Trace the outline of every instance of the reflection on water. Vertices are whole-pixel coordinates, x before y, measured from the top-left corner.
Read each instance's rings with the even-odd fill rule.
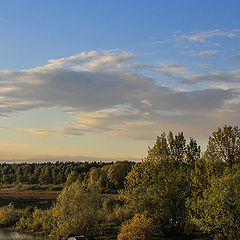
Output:
[[[16,232],[8,231],[0,229],[0,240],[16,240],[14,239],[19,240],[23,239],[26,240],[34,240],[41,239],[41,238],[33,236],[29,234],[24,234]]]

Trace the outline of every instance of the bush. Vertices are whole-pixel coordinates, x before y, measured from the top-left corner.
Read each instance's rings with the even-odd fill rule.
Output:
[[[0,226],[7,227],[15,225],[15,223],[19,220],[20,216],[20,210],[15,209],[12,203],[10,203],[10,204],[1,208],[0,209]]]
[[[88,194],[83,192],[81,185],[78,180],[70,186],[64,189],[59,195],[57,199],[56,205],[51,209],[52,215],[53,228],[50,234],[55,238],[53,239],[58,239],[70,233],[78,235],[84,235],[89,237],[93,237],[97,236],[100,230],[102,220],[102,216],[101,211],[102,205],[101,200],[98,194]]]
[[[152,223],[150,219],[148,219],[142,214],[136,214],[131,220],[125,221],[122,225],[119,233],[117,237],[117,240],[127,240],[131,239],[132,240],[148,240],[152,239],[153,229]]]

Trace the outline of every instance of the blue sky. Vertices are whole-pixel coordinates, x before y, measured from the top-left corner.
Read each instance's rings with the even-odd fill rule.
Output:
[[[239,14],[240,2],[231,0],[207,1],[203,0],[135,1],[110,1],[105,0],[73,1],[13,1],[0,1],[0,126],[1,130],[0,145],[1,159],[10,161],[34,159],[125,159],[140,159],[146,155],[147,146],[153,144],[157,135],[164,131],[184,131],[186,137],[192,136],[198,140],[204,148],[210,133],[225,124],[239,125],[240,98],[239,94],[240,84],[240,19]]]

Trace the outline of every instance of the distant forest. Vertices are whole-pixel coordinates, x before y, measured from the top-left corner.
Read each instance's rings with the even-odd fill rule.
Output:
[[[0,164],[0,184],[7,184],[21,188],[21,185],[29,185],[28,189],[37,190],[43,189],[54,190],[60,190],[64,187],[64,183],[67,186],[77,180],[86,185],[86,188],[91,189],[98,189],[99,192],[104,193],[116,193],[120,189],[124,187],[125,178],[135,163],[126,160],[124,161],[120,161],[107,163],[103,162],[77,162],[35,163],[8,164],[4,163]]]
[[[69,174],[74,171],[75,172],[84,178],[87,172],[88,173],[91,168],[100,168],[110,163],[98,162],[59,162],[53,163],[47,162],[49,163],[20,163],[16,164],[16,163],[12,164],[4,163],[0,164],[0,183],[8,183],[10,184],[14,183],[31,184],[60,184],[65,183]]]

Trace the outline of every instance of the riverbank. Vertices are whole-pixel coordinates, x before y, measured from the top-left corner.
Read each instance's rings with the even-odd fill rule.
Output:
[[[12,231],[4,229],[0,229],[0,239],[3,240],[47,240],[43,238],[44,237],[29,234],[16,232],[17,231]]]

